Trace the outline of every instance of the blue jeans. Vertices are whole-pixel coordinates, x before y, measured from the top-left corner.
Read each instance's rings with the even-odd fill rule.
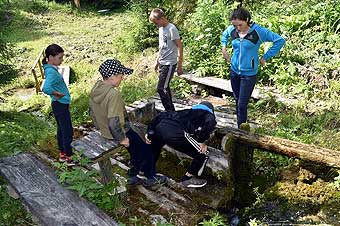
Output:
[[[230,76],[233,93],[236,103],[237,124],[239,129],[241,124],[246,122],[247,120],[247,106],[249,102],[249,100],[254,89],[256,81],[256,75],[252,76],[247,76],[239,75],[233,71],[231,69],[230,71]]]
[[[57,135],[58,147],[60,151],[64,152],[67,156],[71,156],[72,154],[72,149],[71,144],[73,136],[73,129],[71,119],[71,115],[69,109],[69,104],[63,104],[57,101],[53,101],[51,105],[52,105],[52,110],[57,123]]]

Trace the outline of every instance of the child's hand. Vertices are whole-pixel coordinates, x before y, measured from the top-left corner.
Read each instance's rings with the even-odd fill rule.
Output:
[[[203,143],[198,144],[200,145],[200,151],[199,152],[203,154],[206,154],[207,152],[207,145]]]
[[[149,135],[145,134],[145,141],[147,144],[151,144],[151,140],[147,138],[149,137],[147,136]]]
[[[66,95],[62,93],[57,91],[54,91],[53,94],[57,100],[63,97],[64,96]]]
[[[120,143],[122,145],[127,148],[129,147],[129,139],[128,138],[124,138]]]
[[[158,72],[159,66],[159,62],[157,60],[154,65],[154,69],[157,73]]]

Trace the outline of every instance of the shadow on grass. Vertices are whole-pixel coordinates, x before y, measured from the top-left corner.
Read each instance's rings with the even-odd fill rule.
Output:
[[[47,35],[47,33],[42,31],[45,25],[42,21],[39,20],[32,16],[32,14],[38,14],[47,10],[48,8],[38,2],[40,1],[35,2],[27,1],[17,1],[6,5],[5,9],[2,9],[1,15],[0,25],[1,29],[0,37],[9,42],[14,44],[19,42],[30,41],[35,40]],[[23,13],[26,11],[28,13]]]
[[[3,157],[12,155],[17,153],[24,152],[34,149],[34,147],[42,147],[46,143],[45,141],[50,135],[55,133],[55,129],[50,125],[48,123],[44,118],[38,117],[30,113],[9,111],[10,112],[4,112],[0,111],[0,152],[0,158]]]

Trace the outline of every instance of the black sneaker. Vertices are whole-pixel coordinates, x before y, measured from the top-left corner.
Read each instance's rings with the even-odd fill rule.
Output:
[[[168,178],[166,176],[162,175],[157,175],[157,174],[152,178],[150,178],[144,181],[143,184],[146,187],[152,187],[156,185],[161,185],[166,183]]]
[[[181,185],[185,187],[192,188],[197,188],[204,187],[207,183],[208,182],[204,179],[200,179],[195,177],[191,177],[190,179],[180,182]]]
[[[140,178],[136,176],[132,176],[128,178],[127,183],[129,185],[139,185],[143,183],[143,179]]]

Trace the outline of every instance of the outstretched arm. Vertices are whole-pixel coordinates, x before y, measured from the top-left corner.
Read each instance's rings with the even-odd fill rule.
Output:
[[[178,60],[177,71],[177,75],[179,75],[183,74],[183,65],[182,67],[183,61],[183,47],[182,43],[180,39],[176,39],[175,42],[176,45],[178,49]]]

